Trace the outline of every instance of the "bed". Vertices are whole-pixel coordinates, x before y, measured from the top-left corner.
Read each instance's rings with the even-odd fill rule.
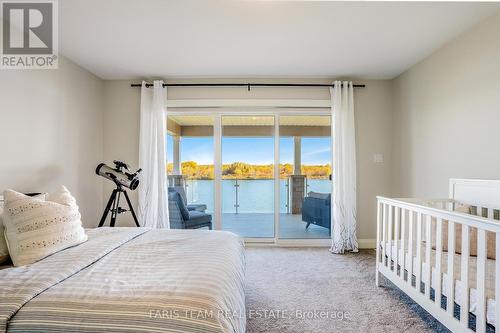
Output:
[[[246,323],[244,289],[244,248],[242,240],[232,233],[220,231],[188,230],[152,230],[141,228],[101,228],[88,230],[89,241],[59,252],[31,265],[0,269],[0,332],[51,332],[235,332],[245,332]]]
[[[500,181],[490,180],[450,179],[449,198],[444,199],[412,198],[397,199],[378,197],[376,270],[376,284],[380,286],[380,274],[385,277],[414,300],[449,329],[454,332],[494,332],[500,317],[500,307],[496,306],[496,296],[500,288],[500,264],[496,259],[500,254],[500,226]],[[456,208],[467,207],[465,211]]]

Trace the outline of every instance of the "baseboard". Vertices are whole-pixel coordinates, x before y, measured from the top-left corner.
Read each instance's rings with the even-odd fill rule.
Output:
[[[329,248],[331,245],[331,239],[278,239],[275,243],[274,239],[258,240],[260,239],[245,239],[245,246],[253,247],[258,246],[264,246],[287,247],[324,247]]]
[[[358,239],[358,245],[359,249],[375,249],[376,247],[376,239]]]
[[[265,239],[265,242],[261,239],[245,239],[245,246],[267,246],[290,247],[331,247],[331,239],[284,239],[278,240],[276,244],[273,239]],[[358,239],[358,245],[359,249],[376,249],[376,239]]]

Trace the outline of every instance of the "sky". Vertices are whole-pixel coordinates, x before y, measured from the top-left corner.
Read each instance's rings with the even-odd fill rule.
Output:
[[[250,138],[244,137],[222,137],[222,163],[227,164],[235,162],[243,162],[251,164],[272,164],[274,159],[274,139],[269,137]],[[213,164],[214,149],[213,146],[213,137],[183,137],[181,140],[181,162],[194,161],[200,164]],[[330,141],[330,137],[319,137],[315,138],[302,138],[302,165],[321,165],[330,164],[331,158]],[[293,137],[282,137],[280,140],[280,163],[288,163],[293,164]],[[173,143],[171,135],[167,135],[167,156],[169,163],[173,160]]]

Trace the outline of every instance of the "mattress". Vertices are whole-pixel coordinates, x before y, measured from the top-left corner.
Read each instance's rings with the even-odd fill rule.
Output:
[[[495,308],[496,304],[495,297],[495,260],[487,259],[486,267],[485,286],[485,291],[487,302],[486,318],[488,323],[495,326],[496,322],[495,313]],[[439,282],[441,283],[442,295],[447,297],[449,293],[447,268],[448,258],[448,253],[443,251],[442,256],[441,265],[443,274],[442,275],[441,281],[438,281],[438,275],[435,269],[436,257],[436,251],[431,249],[431,265],[432,269],[431,278],[431,288],[435,289]],[[478,293],[476,287],[476,281],[477,257],[469,256],[469,312],[476,315]],[[455,303],[462,304],[466,291],[464,285],[461,280],[461,254],[454,254]],[[422,245],[422,278],[427,275],[429,265],[425,262],[425,242]],[[392,248],[392,258],[395,258],[397,249],[394,244],[390,247],[386,245],[385,250],[386,257],[389,255],[389,248]],[[405,271],[409,269],[410,256],[406,252],[405,261]],[[402,249],[399,249],[398,260],[398,265],[402,264],[403,253]],[[415,272],[417,267],[416,256],[414,256],[413,265],[413,272]],[[416,249],[412,252],[415,253]]]
[[[0,270],[0,332],[29,332],[34,331],[55,332],[245,332],[244,265],[244,245],[239,237],[229,232],[197,230],[152,230],[141,228],[101,228],[88,231],[89,240],[85,243],[57,253],[31,265]]]

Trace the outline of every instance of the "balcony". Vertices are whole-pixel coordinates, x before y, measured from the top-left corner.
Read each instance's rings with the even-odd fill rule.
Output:
[[[274,214],[270,213],[223,213],[224,229],[249,238],[264,238],[274,234]],[[330,234],[329,229],[311,224],[306,230],[306,223],[302,221],[301,215],[293,214],[280,213],[279,237],[283,239],[306,239],[329,238]]]
[[[211,115],[185,115],[179,114],[169,114],[167,125],[167,153],[169,181],[175,182],[175,186],[184,186],[187,203],[207,205],[206,213],[211,214],[215,222],[215,191],[220,190],[217,207],[220,211],[221,220],[216,224],[223,230],[228,230],[247,238],[312,239],[330,237],[331,204],[330,195],[332,186],[331,179],[331,119],[329,115],[282,115],[278,117],[271,115],[223,115],[217,120]],[[275,193],[275,182],[279,182],[279,193]],[[279,145],[279,154],[274,153]],[[279,194],[279,201],[274,199]]]
[[[275,227],[273,210],[274,202],[274,181],[265,179],[247,179],[243,180],[231,179],[222,180],[222,224],[223,230],[230,231],[247,238],[274,238]],[[302,214],[292,214],[290,204],[290,184],[288,180],[280,180],[280,192],[279,237],[285,239],[313,239],[330,237],[330,229],[312,224],[307,227],[307,223],[302,220]],[[185,180],[185,184],[187,200],[190,203],[202,203],[207,205],[207,212],[213,215],[214,207],[213,200],[213,180]],[[331,185],[330,180],[318,179],[306,181],[306,194],[309,190],[319,192],[328,192]]]

